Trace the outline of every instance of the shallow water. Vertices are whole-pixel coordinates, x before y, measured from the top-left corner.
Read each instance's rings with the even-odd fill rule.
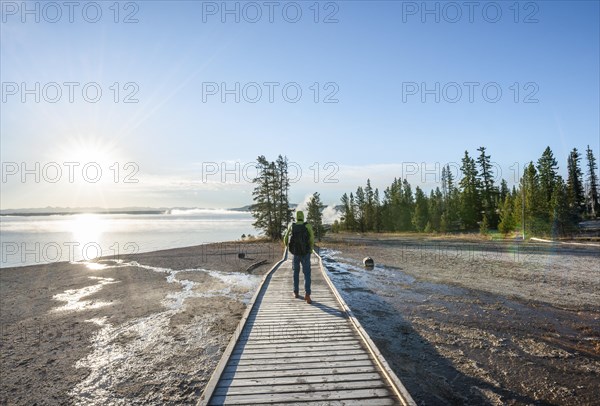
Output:
[[[60,301],[66,302],[68,303],[54,309],[56,311],[65,311],[78,310],[78,311],[98,308],[110,305],[110,303],[105,302],[82,300],[83,298],[91,295],[101,290],[106,285],[115,283],[119,283],[112,278],[106,278],[90,276],[89,280],[97,280],[96,284],[77,289],[73,289],[67,290],[63,293],[54,295],[53,299]]]
[[[184,310],[188,299],[195,297],[226,297],[247,303],[251,297],[260,280],[261,276],[202,269],[176,270],[143,265],[136,262],[104,261],[100,263],[86,263],[92,269],[105,269],[121,267],[133,267],[163,274],[167,283],[180,285],[180,289],[166,294],[163,301],[166,310],[143,317],[133,319],[119,325],[112,325],[106,317],[87,319],[86,323],[93,323],[101,327],[91,340],[92,350],[87,356],[76,363],[76,367],[89,371],[85,379],[77,384],[69,394],[75,403],[94,405],[114,404],[119,405],[161,402],[160,395],[155,393],[149,398],[136,397],[136,390],[131,388],[126,397],[119,393],[123,387],[136,386],[145,381],[149,383],[170,382],[175,389],[182,376],[182,371],[178,370],[178,357],[184,357],[187,350],[192,348],[196,356],[194,363],[198,365],[207,364],[219,347],[219,338],[210,333],[209,327],[214,321],[211,316],[199,315],[189,324],[173,327],[172,318]],[[91,306],[84,298],[100,290],[105,285],[119,282],[108,278],[95,278],[99,283],[80,289],[67,291],[54,297],[55,299],[68,301],[68,305],[58,308],[64,311],[74,311]],[[182,272],[205,273],[220,283],[216,289],[206,289],[197,282],[177,277]]]

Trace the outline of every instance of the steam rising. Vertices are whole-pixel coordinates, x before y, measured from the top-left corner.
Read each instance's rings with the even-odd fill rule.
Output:
[[[333,224],[334,221],[340,219],[341,215],[336,209],[334,205],[329,205],[323,209],[322,214],[322,220],[323,224]],[[302,202],[296,207],[296,211],[303,211],[305,214],[305,218],[307,215],[307,209],[308,203],[313,194],[307,194],[304,198]],[[294,220],[296,215],[294,211],[293,217]]]

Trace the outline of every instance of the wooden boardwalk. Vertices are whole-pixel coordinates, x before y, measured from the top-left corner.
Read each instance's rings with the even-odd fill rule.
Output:
[[[312,254],[312,294],[313,302],[310,306],[302,300],[293,298],[291,259],[287,259],[287,254],[266,274],[250,304],[200,400],[199,405],[246,404],[387,405],[414,405],[415,403],[336,290],[323,268],[321,259],[316,255]],[[300,280],[301,294],[303,290],[303,277],[301,272]]]

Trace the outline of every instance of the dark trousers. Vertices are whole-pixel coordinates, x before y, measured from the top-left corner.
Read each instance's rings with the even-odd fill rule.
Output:
[[[305,293],[309,295],[311,294],[311,266],[310,259],[311,255],[312,254],[308,253],[304,255],[294,255],[292,263],[293,274],[294,292],[299,292],[299,275],[300,267],[301,265],[304,276]]]

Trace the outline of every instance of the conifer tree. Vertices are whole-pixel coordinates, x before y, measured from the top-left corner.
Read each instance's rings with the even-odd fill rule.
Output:
[[[510,193],[507,193],[500,209],[500,221],[498,226],[498,230],[503,234],[506,235],[514,231],[515,227],[514,205],[512,197]]]
[[[342,207],[342,211],[340,221],[340,225],[342,229],[353,231],[355,226],[355,221],[353,205],[353,199],[349,198],[345,192],[341,199]]]
[[[567,188],[561,176],[557,176],[555,185],[551,199],[551,206],[553,207],[552,220],[552,235],[555,237],[563,236],[569,233],[574,229],[574,225],[572,217],[572,211],[569,205]]]
[[[460,211],[461,215],[461,220],[464,228],[468,230],[476,229],[476,228],[481,217],[481,206],[479,194],[478,178],[478,173],[475,164],[475,162],[469,155],[467,150],[463,156],[461,169],[463,176],[459,183],[460,187],[461,207]]]
[[[382,210],[378,188],[376,188],[374,194],[374,205],[375,211],[374,215],[375,219],[374,230],[376,232],[381,232],[383,228],[383,225]]]
[[[497,207],[496,205],[498,192],[494,184],[494,176],[492,166],[490,160],[490,155],[486,155],[486,147],[481,147],[477,149],[480,153],[477,159],[477,162],[479,166],[479,180],[478,185],[480,189],[479,195],[481,196],[482,210],[490,227],[496,228],[498,221],[498,217],[496,211]]]
[[[439,232],[441,229],[441,223],[443,212],[443,194],[438,186],[435,191],[431,191],[428,203],[429,203],[428,211],[429,217],[429,222],[430,228],[429,232]]]
[[[588,172],[587,178],[588,184],[588,194],[587,198],[588,216],[592,218],[597,218],[600,214],[600,201],[598,191],[598,181],[597,172],[598,168],[596,163],[596,159],[588,144],[586,151],[586,153]]]
[[[262,230],[267,237],[276,240],[282,239],[282,233],[287,225],[288,221],[284,214],[289,210],[289,203],[287,200],[287,189],[289,185],[286,168],[278,168],[275,162],[270,162],[263,156],[259,156],[257,160],[257,176],[253,181],[256,185],[253,192],[253,198],[252,213],[255,220],[253,224],[255,228]]]
[[[364,190],[365,194],[365,229],[368,231],[373,231],[375,227],[375,210],[374,193],[369,179],[367,179],[367,183]]]
[[[524,218],[526,232],[536,234],[545,229],[543,218],[540,222],[540,207],[539,203],[540,197],[539,179],[537,170],[531,161],[525,169],[522,181],[521,187],[524,191],[525,219]]]
[[[568,201],[571,208],[574,222],[578,221],[584,209],[585,205],[584,188],[583,190],[582,173],[580,167],[580,162],[581,158],[579,153],[575,147],[569,154],[567,165],[568,173],[567,187]]]
[[[280,229],[278,234],[283,235],[292,219],[292,211],[289,202],[289,191],[290,187],[288,167],[288,159],[279,155],[275,163],[277,176],[276,187],[277,217],[275,221],[279,225]]]
[[[412,221],[415,203],[413,197],[412,188],[409,182],[405,178],[402,182],[402,191],[400,195],[400,200],[398,209],[399,215],[399,224],[398,231],[410,231],[414,229]]]
[[[549,146],[544,151],[537,163],[537,168],[539,176],[540,194],[539,205],[540,203],[540,212],[544,213],[548,219],[552,214],[551,199],[557,179],[558,164]]]
[[[320,242],[325,234],[325,229],[323,225],[322,218],[322,211],[325,207],[322,202],[320,198],[320,194],[317,192],[315,192],[308,201],[307,206],[307,216],[306,221],[311,224],[316,240]]]
[[[358,186],[356,193],[356,205],[357,211],[356,209],[357,216],[356,220],[357,220],[358,229],[361,233],[366,231],[366,198],[364,190],[362,186]]]
[[[415,205],[412,220],[415,230],[421,232],[425,230],[427,224],[429,219],[428,210],[428,205],[427,198],[421,189],[417,186],[415,190]]]

